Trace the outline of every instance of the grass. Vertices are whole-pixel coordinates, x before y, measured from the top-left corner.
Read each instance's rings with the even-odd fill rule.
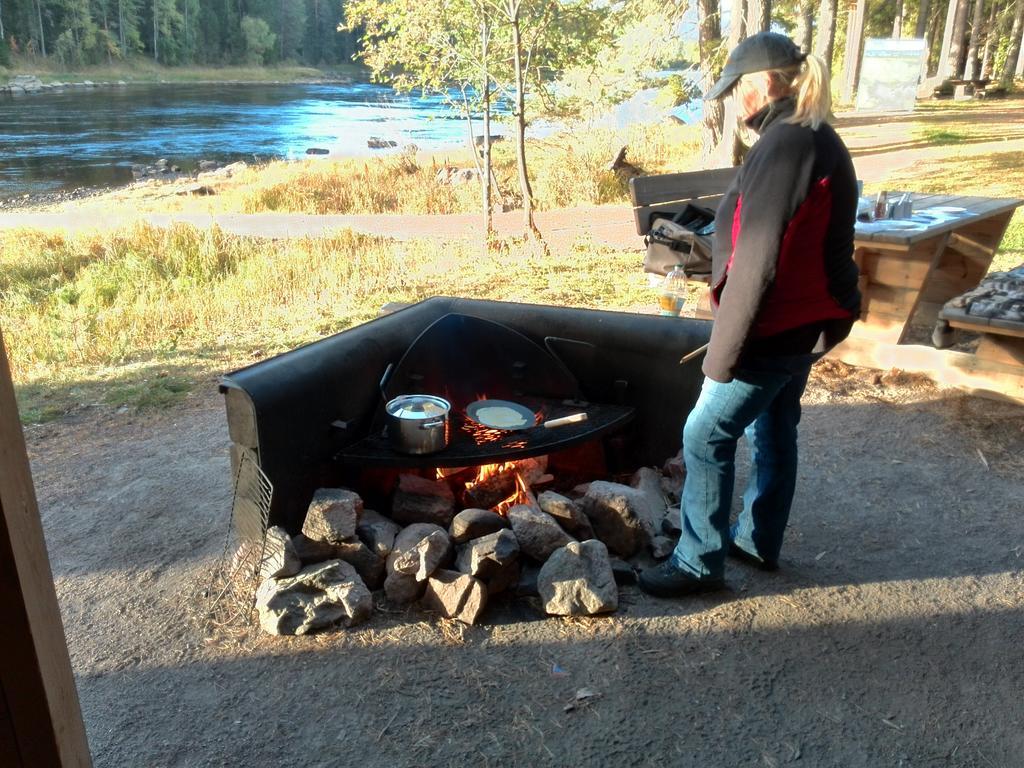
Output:
[[[183,399],[194,386],[213,386],[215,375],[374,318],[382,304],[445,295],[632,311],[652,309],[655,303],[634,251],[616,251],[583,241],[549,254],[526,242],[504,242],[486,253],[473,242],[395,241],[344,232],[325,238],[279,241],[241,238],[214,229],[200,230],[185,226],[162,229],[145,226],[73,237],[32,231],[0,232],[0,318],[26,422],[47,421],[82,406],[161,408]],[[315,213],[445,213],[477,210],[477,186],[444,187],[433,178],[446,159],[455,165],[469,165],[466,153],[449,156],[395,155],[379,158],[275,164],[243,173],[212,199],[220,211],[282,210]],[[697,131],[681,126],[649,126],[620,131],[588,131],[533,142],[531,153],[535,191],[540,209],[626,201],[626,187],[604,167],[620,146],[628,144],[632,161],[650,173],[688,170],[697,165]],[[925,159],[877,183],[880,188],[1015,197],[1024,189],[1024,151],[974,152]],[[1024,261],[1024,212],[1017,211],[992,267],[1002,271]],[[963,116],[948,124],[912,123],[908,128],[976,139]],[[500,182],[507,191],[515,188],[512,146],[496,146]],[[153,201],[158,210],[183,199],[172,194]],[[992,119],[977,130],[999,130]]]
[[[921,132],[923,137],[930,144],[938,146],[962,143],[970,138],[968,134],[944,129],[927,129]]]
[[[240,238],[219,231],[177,226],[166,230],[142,225],[129,230],[71,237],[12,231],[0,235],[0,320],[26,420],[39,422],[84,405],[102,403],[156,408],[182,399],[194,381],[370,320],[389,301],[416,301],[438,294],[573,306],[631,309],[652,306],[653,300],[634,253],[604,250],[580,242],[573,253],[549,255],[530,243],[512,243],[486,254],[472,243],[397,242],[345,233],[327,238],[280,241]]]
[[[1024,151],[1008,151],[968,157],[947,156],[937,160],[926,160],[918,164],[910,171],[891,175],[879,186],[891,189],[918,189],[924,184],[930,193],[1020,198],[1024,192]],[[1004,271],[1024,262],[1024,210],[1018,208],[1007,229],[999,251],[993,261],[990,271]]]

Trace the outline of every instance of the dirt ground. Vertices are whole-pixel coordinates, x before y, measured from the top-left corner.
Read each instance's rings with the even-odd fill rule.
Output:
[[[196,626],[197,594],[223,549],[230,503],[228,440],[222,406],[213,383],[174,411],[135,413],[93,408],[27,431],[43,520],[91,748],[97,767],[152,766],[642,766],[967,766],[1015,768],[1024,764],[1024,669],[1019,656],[1024,627],[1024,409],[936,389],[906,375],[876,373],[827,362],[819,367],[805,400],[799,488],[780,573],[766,574],[730,563],[727,593],[677,601],[654,599],[626,586],[616,615],[592,620],[542,619],[527,600],[490,606],[485,625],[462,631],[415,609],[381,611],[364,627],[289,640],[253,635],[207,642]],[[565,711],[581,688],[596,695]]]

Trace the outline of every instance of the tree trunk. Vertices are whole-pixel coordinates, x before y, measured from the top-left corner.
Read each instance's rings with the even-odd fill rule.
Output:
[[[897,0],[896,7],[896,11],[893,24],[892,34],[892,38],[899,39],[902,37],[902,29],[904,17],[904,0]]]
[[[706,93],[711,89],[719,73],[714,65],[714,53],[722,43],[721,37],[720,8],[719,0],[698,0],[698,38],[701,74],[701,92]],[[702,136],[702,167],[713,167],[713,158],[715,149],[721,141],[723,130],[723,106],[721,100],[703,101],[703,112],[701,124]]]
[[[984,45],[981,53],[979,78],[991,78],[992,66],[992,59],[996,42],[999,38],[1001,16],[997,11],[999,7],[999,2],[992,2],[990,7],[989,16],[985,26]]]
[[[158,10],[159,0],[153,0],[153,26],[154,38],[153,45],[154,61],[159,64],[158,51],[159,30],[158,23]]]
[[[0,0],[0,41],[3,41],[5,38],[5,33],[3,23],[2,0]]]
[[[1021,56],[1021,48],[1024,43],[1022,36],[1024,32],[1024,0],[1016,0],[1015,14],[1009,40],[1009,44],[1001,78],[1003,84],[1009,86],[1015,77],[1020,77],[1024,63],[1024,56]]]
[[[515,115],[517,162],[523,210],[524,224],[527,233],[539,239],[540,234],[534,219],[532,190],[529,179],[526,159],[525,140],[526,121],[525,114],[525,74],[523,70],[520,18],[521,0],[508,0],[507,5],[509,18],[511,25],[513,50]]]
[[[854,94],[858,86],[861,56],[866,10],[866,0],[857,0],[856,9],[848,12],[846,51],[844,59],[844,70],[841,94],[842,101],[849,103],[853,102]]]
[[[122,53],[122,58],[126,58],[127,54],[127,47],[124,26],[123,0],[118,0],[118,23],[120,48]]]
[[[925,38],[930,7],[930,0],[920,0],[915,27],[915,38]]]
[[[949,58],[951,69],[950,76],[958,79],[962,77],[966,68],[967,49],[966,44],[967,24],[970,0],[956,0],[956,6],[952,34],[950,39]]]
[[[943,41],[938,66],[937,75],[946,78],[953,76],[954,66],[953,62],[954,60],[951,56],[952,42],[958,5],[958,0],[949,0],[947,10],[945,22],[943,29]]]
[[[813,38],[814,12],[813,0],[800,0],[795,38],[795,41],[803,53],[808,53],[812,52]]]
[[[770,27],[771,11],[771,0],[747,0],[747,13],[746,24],[747,36],[764,31],[768,31]]]
[[[975,0],[973,17],[971,26],[965,73],[965,79],[972,80],[979,78],[981,69],[980,58],[983,35],[984,13],[984,0]]]
[[[737,104],[733,96],[729,95],[721,102],[722,118],[722,128],[719,144],[715,147],[710,163],[715,167],[726,167],[740,164],[743,155],[739,132]],[[731,0],[731,20],[728,47],[731,52],[747,35],[749,18],[747,0]]]
[[[821,0],[818,15],[818,33],[813,52],[824,61],[831,72],[833,63],[837,13],[837,0]]]
[[[41,54],[45,59],[47,55],[46,49],[45,36],[43,20],[41,9],[41,0],[36,0],[36,5],[40,39],[40,48]]]
[[[491,187],[493,175],[492,170],[490,127],[491,95],[489,63],[489,57],[490,25],[485,11],[481,19],[481,56],[483,85],[482,89],[483,109],[483,130],[482,153],[483,167],[482,180],[482,201],[484,218],[485,236],[489,243],[493,232],[492,195]]]

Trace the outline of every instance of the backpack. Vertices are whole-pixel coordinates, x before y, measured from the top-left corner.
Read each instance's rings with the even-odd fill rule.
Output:
[[[715,215],[713,211],[687,202],[684,209],[677,213],[667,212],[657,212],[652,215],[650,231],[645,239],[646,252],[643,265],[646,272],[664,275],[676,265],[681,264],[686,275],[707,275],[712,271],[712,239],[715,229]]]

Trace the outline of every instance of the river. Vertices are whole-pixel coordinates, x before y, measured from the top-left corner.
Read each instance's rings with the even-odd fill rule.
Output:
[[[75,88],[14,97],[0,95],[0,199],[65,191],[82,187],[108,187],[132,181],[132,163],[151,164],[161,157],[190,170],[202,159],[224,162],[303,157],[311,146],[330,150],[332,155],[370,154],[366,141],[374,136],[427,149],[466,143],[466,123],[437,96],[427,98],[398,94],[384,86],[369,84],[155,84],[97,88]]]

